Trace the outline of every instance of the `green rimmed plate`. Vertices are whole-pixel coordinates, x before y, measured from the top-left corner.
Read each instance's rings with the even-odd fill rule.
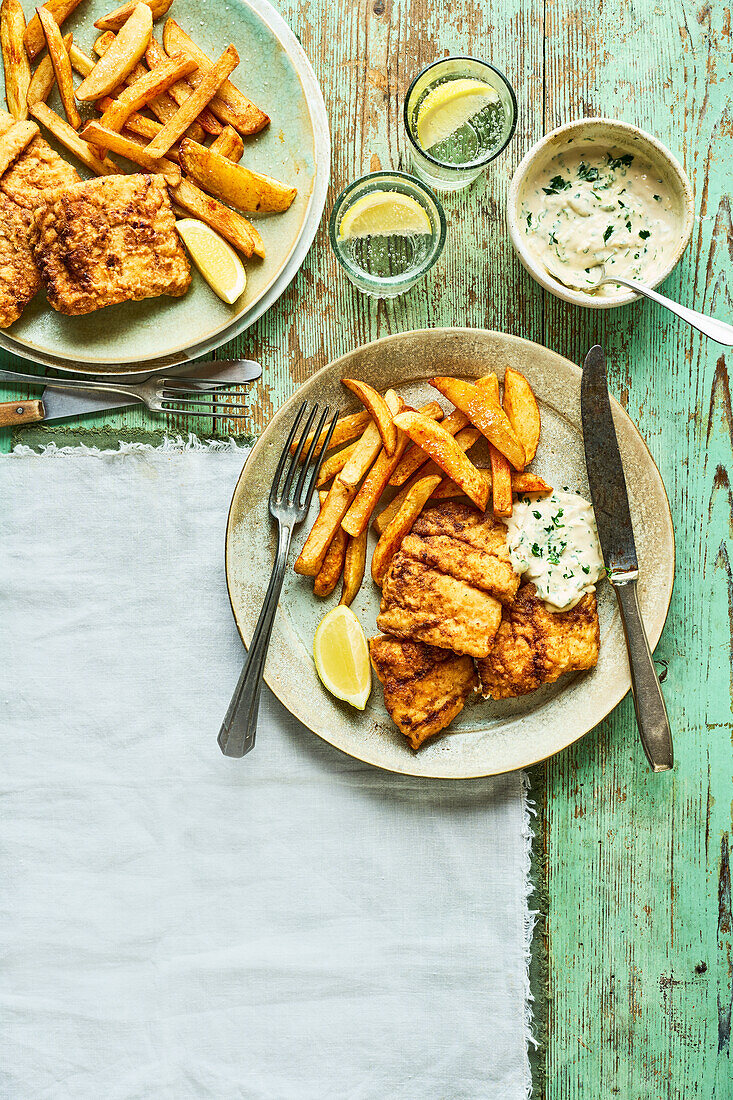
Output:
[[[319,619],[339,600],[340,586],[329,600],[314,598],[311,581],[290,571],[287,575],[274,626],[265,679],[280,701],[308,728],[347,754],[391,771],[427,777],[474,778],[528,766],[563,749],[597,725],[629,691],[630,683],[624,637],[615,599],[607,583],[598,590],[601,648],[598,666],[589,673],[569,676],[522,699],[495,702],[472,699],[447,732],[414,753],[388,718],[377,678],[364,714],[332,698],[320,684],[312,658],[312,641]],[[465,329],[437,329],[402,333],[359,348],[316,373],[277,413],[249,456],[234,493],[227,526],[226,565],[228,589],[237,626],[245,644],[249,643],[264,597],[274,556],[275,538],[267,507],[270,484],[281,449],[299,403],[307,399],[351,409],[355,406],[339,380],[345,376],[362,378],[382,391],[392,385],[413,406],[437,396],[426,380],[436,373],[475,378],[494,368],[501,377],[509,364],[526,375],[535,390],[543,419],[542,440],[532,467],[551,484],[575,487],[588,494],[580,421],[580,368],[544,347],[503,333]],[[611,402],[626,473],[640,565],[639,597],[650,644],[657,644],[668,612],[674,577],[674,532],[663,481],[643,440],[617,401]],[[380,594],[367,574],[353,607],[368,636],[375,634]],[[313,504],[311,517],[295,532],[293,560],[317,511]]]
[[[208,352],[252,324],[289,284],[313,239],[325,204],[330,162],[330,144],[328,124],[320,88],[304,51],[287,25],[266,0],[230,0],[226,3],[176,0],[170,13],[210,55],[216,56],[232,41],[241,57],[235,80],[271,117],[270,126],[261,134],[245,140],[244,165],[297,185],[299,195],[286,213],[253,219],[266,244],[267,259],[247,261],[248,286],[239,301],[231,307],[220,301],[194,269],[192,288],[183,299],[160,298],[115,306],[81,317],[66,317],[50,309],[40,293],[14,325],[0,333],[0,346],[12,354],[55,367],[84,373],[139,372],[142,364],[158,367],[180,364]],[[115,5],[107,0],[87,0],[63,26],[88,53],[98,33],[92,22]],[[90,174],[59,146],[55,146],[86,178]],[[120,167],[133,172],[136,167],[119,158]],[[155,24],[155,35],[161,35],[163,20]],[[50,98],[50,106],[60,111],[58,99]]]

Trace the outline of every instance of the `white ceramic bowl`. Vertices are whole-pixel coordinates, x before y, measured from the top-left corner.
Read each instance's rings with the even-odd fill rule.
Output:
[[[540,263],[528,246],[519,219],[523,194],[526,184],[546,167],[549,161],[571,143],[576,146],[588,139],[644,156],[659,172],[669,190],[677,217],[678,233],[661,272],[652,285],[657,286],[667,278],[677,264],[689,242],[694,224],[694,202],[691,184],[682,166],[667,148],[653,136],[631,124],[607,118],[589,118],[568,123],[547,134],[529,150],[517,168],[511,181],[507,202],[507,224],[513,246],[523,266],[541,286],[566,302],[596,309],[616,308],[640,297],[632,290],[611,297],[600,297],[567,287],[554,278]]]

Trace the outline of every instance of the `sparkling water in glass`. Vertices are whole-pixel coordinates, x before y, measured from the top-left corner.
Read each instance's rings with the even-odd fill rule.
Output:
[[[332,211],[329,226],[330,241],[336,256],[354,285],[366,294],[380,298],[396,297],[408,290],[429,271],[439,258],[445,243],[446,225],[443,209],[438,199],[420,180],[400,172],[378,172],[364,176],[347,187],[338,197]],[[343,233],[345,221],[358,204],[363,207],[366,196],[380,196],[406,196],[424,212],[425,230],[416,231],[408,224],[400,225],[398,216],[391,232],[377,232],[350,236]]]
[[[492,65],[471,57],[449,57],[435,62],[419,73],[410,86],[405,100],[404,121],[410,145],[411,165],[415,173],[437,190],[448,191],[462,190],[478,177],[483,169],[505,149],[514,134],[517,108],[514,92],[504,75]],[[467,118],[460,118],[460,105],[456,108],[457,128],[426,148],[419,139],[421,113],[437,89],[454,81],[469,82],[479,91],[485,88],[485,104]]]

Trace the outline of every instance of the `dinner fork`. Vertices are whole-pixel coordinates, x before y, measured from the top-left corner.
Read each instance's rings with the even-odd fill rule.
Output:
[[[275,472],[269,498],[269,512],[278,524],[277,552],[263,606],[251,640],[244,666],[218,736],[219,747],[226,756],[241,757],[250,752],[254,745],[263,674],[275,614],[283,582],[293,530],[307,516],[318,475],[339,415],[337,410],[328,427],[324,444],[319,450],[309,475],[309,468],[330,410],[325,405],[295,483],[295,475],[308,437],[318,412],[317,403],[310,410],[297,446],[291,454],[291,446],[309,405],[305,401],[299,409],[286,441]]]
[[[140,401],[151,411],[178,415],[222,417],[228,419],[240,419],[245,417],[247,406],[241,401],[243,394],[230,388],[234,384],[229,380],[205,379],[154,375],[141,382],[109,383],[95,380],[49,377],[44,375],[28,374],[2,370],[0,374],[0,382],[17,382],[41,385],[48,388],[65,391],[80,391],[127,396]],[[211,366],[223,365],[220,361]],[[217,404],[213,400],[214,396],[219,399]]]

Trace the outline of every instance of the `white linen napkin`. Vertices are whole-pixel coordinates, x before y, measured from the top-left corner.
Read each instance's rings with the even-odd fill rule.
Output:
[[[231,444],[209,449],[193,440],[154,450],[130,444],[115,453],[49,448],[39,457],[23,447],[0,459],[0,705],[3,733],[0,803],[0,1094],[5,1098],[184,1100],[203,1097],[275,1100],[460,1100],[524,1100],[530,1091],[527,959],[531,920],[528,905],[529,823],[522,778],[515,774],[492,781],[438,782],[386,774],[342,755],[303,728],[266,692],[255,751],[240,762],[222,757],[215,738],[244,656],[228,605],[223,568],[223,543],[228,503],[245,454]]]

